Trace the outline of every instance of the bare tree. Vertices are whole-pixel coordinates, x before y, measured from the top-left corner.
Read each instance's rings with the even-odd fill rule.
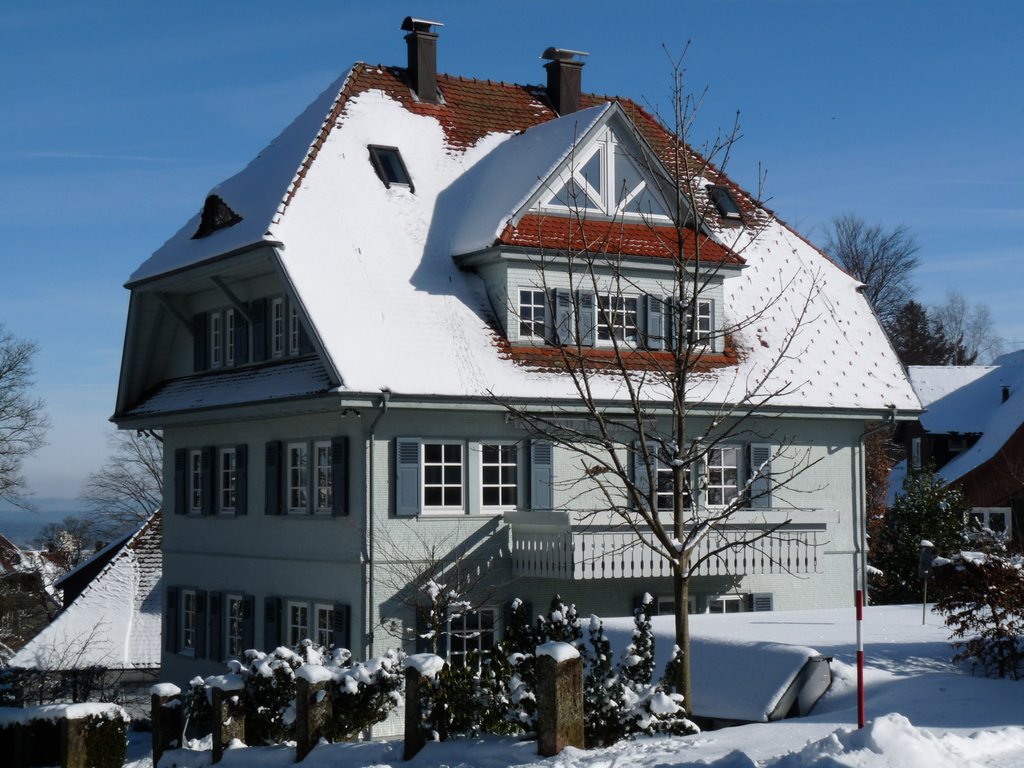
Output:
[[[575,401],[527,405],[494,397],[540,445],[551,444],[576,467],[572,478],[555,480],[577,525],[603,526],[612,521],[630,533],[622,549],[643,548],[670,566],[674,596],[676,642],[684,654],[675,686],[692,713],[688,610],[690,579],[708,562],[723,562],[739,549],[778,563],[778,543],[789,538],[788,519],[770,518],[759,509],[770,495],[790,486],[814,462],[764,415],[773,403],[802,386],[776,374],[781,366],[802,354],[797,337],[814,320],[810,310],[819,290],[817,275],[781,280],[762,296],[760,309],[716,328],[707,321],[708,298],[738,262],[734,257],[770,223],[770,213],[733,186],[725,188],[735,209],[724,214],[716,197],[728,182],[722,173],[740,126],[693,151],[684,138],[696,105],[684,96],[680,61],[674,65],[672,128],[641,123],[632,160],[662,187],[670,224],[640,212],[650,238],[661,243],[666,271],[658,275],[669,296],[655,299],[641,283],[636,262],[623,254],[621,207],[612,226],[587,227],[588,208],[580,182],[568,184],[571,220],[565,246],[536,258],[537,292],[546,297],[554,331],[553,354],[546,354],[545,365],[568,377],[576,393]],[[771,325],[778,326],[774,360],[735,386],[728,385],[730,367],[738,361],[733,337],[742,330],[753,334],[785,297],[786,309],[772,316]],[[661,322],[639,331],[637,294],[656,302]],[[639,192],[624,186],[617,199],[637,199]],[[744,222],[742,227],[722,227],[722,215]],[[752,444],[749,458],[740,457],[739,440]],[[747,478],[739,478],[739,464],[749,463]],[[652,146],[660,162],[651,160],[644,146]],[[741,511],[755,524],[739,524]],[[772,506],[778,510],[785,503],[776,495]],[[594,333],[602,342],[600,349],[591,345]]]
[[[0,498],[24,507],[24,479],[20,472],[22,460],[44,445],[44,436],[49,424],[42,399],[31,395],[33,370],[32,360],[39,348],[33,343],[17,339],[0,324]]]
[[[87,476],[80,497],[89,503],[91,511],[90,519],[97,534],[111,538],[127,533],[145,521],[162,504],[162,466],[163,446],[160,434],[152,432],[117,431],[109,439],[111,454],[103,468]]]
[[[845,214],[834,217],[824,231],[824,251],[854,277],[865,284],[865,295],[883,326],[889,330],[899,311],[915,294],[909,278],[918,264],[917,252],[919,248],[910,230],[902,224],[888,230],[879,223],[869,225],[863,219],[852,214]]]
[[[929,314],[941,324],[947,337],[954,345],[954,352],[950,363],[954,365],[969,365],[977,363],[988,363],[1003,352],[1004,341],[995,331],[988,304],[980,303],[970,306],[963,295],[954,290],[949,290],[943,303],[932,306]]]
[[[71,571],[91,556],[98,548],[95,527],[89,519],[82,517],[68,516],[60,523],[49,523],[43,526],[37,538],[37,544],[51,554],[56,564],[64,571]]]

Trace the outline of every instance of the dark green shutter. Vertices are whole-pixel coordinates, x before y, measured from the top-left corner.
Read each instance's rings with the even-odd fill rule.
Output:
[[[217,470],[217,453],[214,447],[206,447],[201,450],[201,514],[206,515],[212,515],[217,513],[217,490],[220,474]]]
[[[173,653],[179,651],[179,587],[170,586],[165,589],[164,622],[164,650]]]
[[[174,513],[180,515],[187,514],[188,510],[187,494],[188,482],[188,452],[184,449],[176,449],[174,453]]]
[[[772,446],[767,444],[749,444],[748,449],[748,474],[750,478],[749,489],[751,507],[760,509],[771,508],[772,504],[771,491],[772,493],[771,470]]]
[[[247,461],[247,444],[237,444],[235,448],[236,474],[236,497],[235,514],[241,516],[247,514],[248,506],[248,484]]]
[[[222,597],[220,592],[209,592],[208,597],[209,619],[208,658],[215,661],[223,660],[224,637],[225,625],[222,616]]]
[[[351,631],[351,609],[349,605],[340,603],[335,603],[334,608],[334,624],[333,628],[334,634],[334,644],[336,648],[340,648],[351,649],[351,639],[350,635]]]
[[[666,308],[664,303],[658,298],[653,296],[643,296],[646,311],[640,312],[646,317],[646,345],[649,350],[661,350],[666,348],[665,312]]]
[[[274,597],[267,597],[264,601],[264,649],[266,653],[272,653],[274,649],[281,645],[281,602],[280,598]]]
[[[207,640],[207,593],[197,589],[195,593],[196,618],[195,658],[202,658],[206,656]]]
[[[251,306],[252,328],[252,362],[264,362],[268,357],[268,298],[263,298],[253,301]]]
[[[234,361],[236,365],[248,363],[250,358],[249,327],[248,321],[242,316],[240,312],[236,311],[235,315],[234,338]]]
[[[209,366],[208,351],[209,342],[208,333],[208,315],[205,313],[200,313],[193,316],[192,323],[193,351],[193,366],[195,372],[205,371]]]
[[[331,476],[332,498],[332,516],[348,515],[349,511],[348,498],[348,437],[342,436],[331,439]]]
[[[265,515],[280,515],[282,508],[282,494],[281,490],[282,470],[282,441],[271,441],[266,444],[265,461]]]

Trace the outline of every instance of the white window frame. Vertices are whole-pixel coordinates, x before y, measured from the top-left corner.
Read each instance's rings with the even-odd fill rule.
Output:
[[[635,295],[610,292],[612,293],[600,293],[595,296],[595,322],[594,337],[596,344],[610,347],[613,343],[613,336],[621,343],[636,345],[639,339],[639,327],[640,297]],[[632,326],[628,321],[632,316]],[[632,302],[632,309],[627,305]],[[609,322],[605,323],[606,315]]]
[[[235,514],[237,507],[237,456],[235,447],[217,449],[218,509],[221,514]]]
[[[271,354],[273,358],[279,358],[284,356],[285,352],[285,300],[281,297],[276,297],[271,300],[270,322],[271,330],[270,336],[271,340]]]
[[[658,615],[662,616],[667,615],[674,615],[674,610],[675,600],[673,595],[658,595],[655,599],[655,605]],[[697,600],[696,596],[692,594],[688,596],[688,613],[692,615],[697,613]]]
[[[737,499],[743,486],[742,474],[743,470],[743,451],[741,445],[723,444],[708,449],[705,459],[705,496],[707,508],[724,508]],[[717,464],[712,464],[712,458],[717,452],[724,458],[725,452],[734,452],[736,461],[732,464],[727,464],[721,461]],[[735,473],[735,485],[725,483],[725,473],[732,469]],[[722,482],[712,484],[712,472],[722,472]],[[712,490],[718,490],[722,492],[722,498],[716,501],[712,501]],[[735,488],[735,494],[727,496],[727,489]]]
[[[310,509],[309,486],[309,442],[288,442],[286,446],[286,505],[288,514],[297,515],[308,514]],[[302,466],[293,461],[296,452],[300,452],[304,459]],[[302,503],[293,503],[298,501]]]
[[[293,305],[289,306],[288,321],[288,355],[295,356],[299,354],[300,344],[300,329],[299,314],[297,308]]]
[[[244,595],[236,593],[226,593],[224,600],[225,624],[225,652],[228,657],[239,658],[244,654],[245,636]]]
[[[203,490],[202,451],[198,449],[190,449],[188,453],[188,510],[190,514],[202,514]]]
[[[519,288],[519,298],[517,318],[518,322],[518,337],[523,340],[542,341],[546,338],[547,318],[549,311],[547,292],[542,289],[532,288]]]
[[[695,344],[713,349],[714,345],[714,317],[713,302],[709,299],[697,299],[696,325],[693,336]]]
[[[191,589],[182,589],[180,593],[181,599],[181,606],[179,648],[181,654],[195,656],[199,625],[198,598],[196,591]]]
[[[318,646],[326,648],[335,646],[334,627],[334,604],[316,603],[313,610],[313,619],[316,623],[313,625],[314,643]],[[326,615],[326,627],[322,620]]]
[[[210,347],[210,367],[216,369],[221,367],[223,363],[223,319],[220,311],[210,312],[209,319]]]
[[[224,364],[228,367],[233,367],[235,363],[235,326],[236,318],[234,309],[228,308],[224,313]]]
[[[285,617],[286,621],[286,634],[288,647],[296,647],[303,639],[309,639],[310,633],[310,607],[308,602],[289,600],[286,605]]]
[[[922,467],[922,437],[915,437],[911,439],[910,464],[912,470],[920,470]]]
[[[332,445],[330,440],[324,441],[314,441],[312,448],[312,474],[313,484],[312,493],[313,513],[319,515],[331,515],[333,511],[333,482]]]
[[[453,667],[465,665],[465,661],[469,654],[479,650],[482,656],[488,656],[493,652],[496,640],[497,611],[489,606],[476,609],[449,615],[446,622],[447,644],[447,662]],[[489,626],[484,625],[484,616],[489,617]],[[460,649],[455,650],[456,640],[458,638]],[[483,639],[489,637],[489,643]],[[484,648],[485,643],[488,647]]]
[[[1009,537],[1012,535],[1012,511],[1010,507],[974,507],[969,510],[968,514],[969,518],[976,520],[981,523],[982,527],[991,530],[995,533]],[[992,516],[1001,516],[1004,522],[1004,526],[1002,530],[998,530],[991,528],[991,522]]]
[[[520,459],[522,453],[519,443],[515,441],[492,440],[494,441],[480,441],[478,448],[479,490],[479,498],[480,508],[482,512],[495,514],[519,508],[519,503],[522,493]],[[510,503],[488,504],[485,499],[485,488],[498,488],[499,498],[504,496],[504,489],[511,488],[515,499]],[[488,483],[485,479],[485,466],[498,468],[498,483]],[[485,449],[497,448],[499,452],[498,463],[485,463]],[[503,470],[511,467],[514,477],[511,483],[503,482]],[[507,449],[511,449],[512,453],[511,461],[505,461],[501,454]]]
[[[718,595],[708,596],[706,613],[713,614],[745,613],[750,610],[747,594],[728,594],[726,595]],[[738,607],[738,610],[729,610],[730,606]]]
[[[420,465],[421,469],[420,488],[420,507],[424,514],[439,514],[464,513],[466,508],[466,447],[464,441],[442,440],[423,440],[420,447]],[[442,504],[427,504],[427,488],[441,488]],[[460,504],[443,504],[447,489],[459,487]],[[442,458],[441,462],[427,461],[427,450],[433,446],[442,446]],[[440,483],[428,483],[428,467],[441,467],[442,478]],[[459,467],[459,483],[448,482],[445,477],[447,468]],[[447,447],[459,447],[459,462],[448,461]]]

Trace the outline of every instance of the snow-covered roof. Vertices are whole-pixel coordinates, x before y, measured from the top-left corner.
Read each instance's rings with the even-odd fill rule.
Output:
[[[573,151],[573,140],[613,112],[635,123],[657,152],[667,144],[663,130],[633,102],[618,99],[621,109],[602,106],[613,99],[584,94],[582,111],[559,119],[533,88],[438,75],[442,104],[425,104],[412,97],[402,69],[358,65],[329,89],[249,167],[214,190],[243,221],[195,241],[196,217],[132,275],[133,282],[176,271],[259,238],[282,243],[280,262],[345,390],[362,393],[388,388],[398,395],[476,397],[577,398],[568,377],[535,369],[500,354],[494,337],[493,312],[481,277],[458,269],[455,252],[484,246],[530,195],[546,172]],[[758,224],[741,230],[724,224],[715,236],[747,263],[741,274],[725,281],[724,312],[728,325],[755,318],[733,334],[740,362],[704,376],[692,396],[714,402],[737,401],[762,379],[774,406],[809,408],[918,410],[918,400],[856,282],[766,210],[757,208]],[[368,158],[369,145],[398,147],[415,187],[382,184]],[[619,387],[610,379],[594,385],[597,397],[616,398]],[[649,389],[652,400],[667,393]]]
[[[74,668],[98,665],[113,669],[152,669],[160,666],[162,594],[159,588],[162,566],[161,545],[162,513],[158,511],[126,542],[121,550],[82,593],[11,659],[10,666],[39,669]]]
[[[931,404],[964,387],[998,368],[995,366],[908,366],[908,375],[912,385],[920,400],[923,407],[929,408]]]
[[[969,448],[958,455],[939,470],[938,475],[951,483],[993,458],[1024,424],[1024,364],[999,366],[965,386],[932,403],[921,417],[922,426],[930,433],[981,433],[981,437]],[[1003,402],[1003,387],[1008,387],[1008,398]]]

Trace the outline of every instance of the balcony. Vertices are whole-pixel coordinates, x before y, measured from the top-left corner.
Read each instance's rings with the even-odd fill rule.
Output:
[[[672,573],[670,563],[639,541],[635,532],[622,524],[572,524],[568,512],[509,512],[504,517],[510,528],[510,541],[514,572],[518,576],[573,580],[669,577]],[[731,547],[719,557],[706,559],[693,574],[703,576],[740,576],[770,574],[812,574],[821,572],[821,554],[818,548],[827,541],[824,516],[805,513],[786,515],[791,521],[768,538],[752,544]],[[743,541],[754,530],[764,530],[773,523],[762,515],[747,515],[745,519],[707,537],[701,545],[700,554],[705,554],[727,543]]]

